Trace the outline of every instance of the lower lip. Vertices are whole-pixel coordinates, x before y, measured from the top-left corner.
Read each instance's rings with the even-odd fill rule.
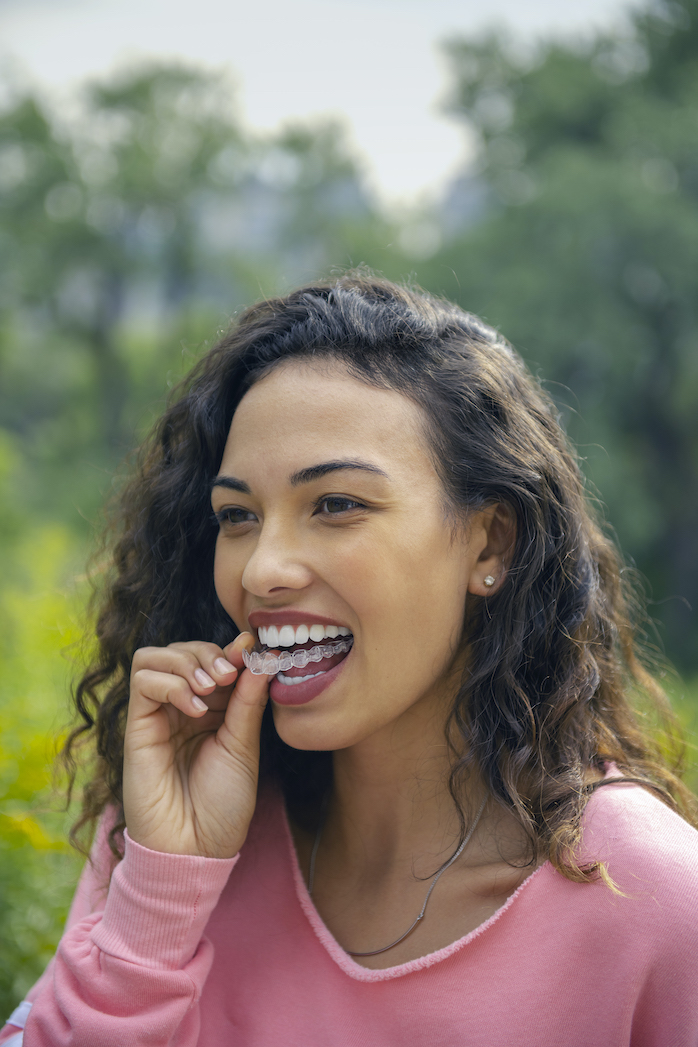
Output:
[[[352,653],[350,649],[345,658],[332,668],[300,684],[288,685],[284,684],[275,677],[272,678],[269,689],[269,694],[273,702],[280,705],[292,706],[306,704],[314,699],[336,680]]]

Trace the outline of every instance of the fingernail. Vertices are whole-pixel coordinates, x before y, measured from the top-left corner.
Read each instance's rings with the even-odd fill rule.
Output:
[[[215,682],[206,672],[201,669],[197,669],[194,673],[195,678],[201,687],[208,687],[215,686]]]
[[[225,659],[219,657],[214,661],[213,666],[216,672],[222,675],[237,671],[234,666]]]
[[[208,706],[197,696],[192,696],[192,706],[199,711],[208,711]]]

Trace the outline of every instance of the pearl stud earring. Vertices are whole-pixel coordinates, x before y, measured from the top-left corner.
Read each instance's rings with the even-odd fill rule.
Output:
[[[495,583],[495,578],[491,575],[487,575],[483,580],[485,586],[489,588]]]

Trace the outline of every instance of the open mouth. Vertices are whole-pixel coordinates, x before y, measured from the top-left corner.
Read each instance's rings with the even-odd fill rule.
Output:
[[[253,674],[278,675],[281,682],[291,686],[298,684],[328,671],[344,659],[353,645],[353,636],[347,627],[314,624],[295,627],[289,625],[262,627],[258,628],[258,644],[251,652],[243,651],[243,661]]]

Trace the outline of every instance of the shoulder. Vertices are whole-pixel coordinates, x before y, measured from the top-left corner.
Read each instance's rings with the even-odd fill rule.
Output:
[[[637,1029],[637,1043],[685,1044],[697,1042],[696,995],[698,991],[698,966],[695,961],[698,938],[698,832],[649,790],[629,782],[599,786],[590,799],[583,817],[582,859],[603,862],[618,891],[611,891],[603,882],[587,885],[567,883],[560,891],[568,905],[556,909],[568,923],[574,941],[589,941],[594,964],[603,972],[602,983],[624,997],[633,1014],[633,1034]]]
[[[636,784],[619,782],[606,784],[597,789],[589,800],[583,819],[582,858],[586,860],[603,862],[614,881],[623,892],[649,891],[655,902],[667,902],[673,909],[690,910],[698,927],[698,832],[649,790]]]

